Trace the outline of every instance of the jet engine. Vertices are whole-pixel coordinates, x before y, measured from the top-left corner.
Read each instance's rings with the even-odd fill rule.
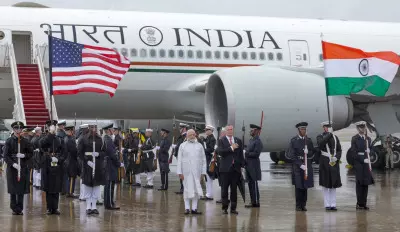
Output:
[[[246,145],[249,138],[249,124],[262,124],[262,131],[260,136],[263,142],[263,152],[273,152],[286,150],[291,138],[297,134],[295,126],[298,122],[305,121],[309,123],[308,130],[308,135],[314,142],[317,135],[322,132],[321,123],[328,120],[327,103],[324,78],[321,70],[263,66],[257,67],[240,67],[218,71],[209,78],[205,93],[205,114],[206,124],[217,126],[233,125],[235,129],[235,136],[242,139],[244,135]],[[334,131],[350,126],[353,116],[353,105],[351,100],[343,96],[334,96],[329,98],[330,113]],[[241,130],[244,124],[245,131]],[[262,112],[264,116],[262,121]]]

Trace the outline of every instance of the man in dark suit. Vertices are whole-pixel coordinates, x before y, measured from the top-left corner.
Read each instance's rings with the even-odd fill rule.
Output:
[[[245,162],[243,154],[243,148],[242,141],[238,138],[233,136],[234,130],[232,125],[228,125],[226,128],[226,136],[221,138],[219,146],[218,151],[221,157],[219,171],[221,176],[222,184],[221,194],[222,202],[222,209],[224,214],[228,213],[227,211],[229,204],[231,201],[231,214],[239,214],[236,210],[237,204],[237,185],[240,179],[241,173],[241,168],[244,168]],[[228,189],[230,186],[230,200],[229,202],[228,195]]]

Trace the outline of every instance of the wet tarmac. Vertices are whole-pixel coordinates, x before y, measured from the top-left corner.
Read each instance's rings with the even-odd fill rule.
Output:
[[[389,173],[374,171],[376,184],[369,187],[368,204],[370,211],[357,211],[355,207],[356,199],[354,174],[345,168],[346,160],[341,165],[341,170],[343,186],[337,190],[337,212],[326,212],[324,208],[322,190],[318,183],[318,166],[314,165],[314,173],[315,187],[308,192],[307,212],[295,212],[294,188],[291,184],[290,165],[274,165],[267,153],[262,155],[262,180],[259,184],[261,200],[261,209],[245,209],[243,200],[238,196],[238,207],[239,215],[222,215],[221,210],[221,205],[214,202],[220,198],[220,191],[216,180],[214,184],[214,201],[199,201],[199,209],[204,215],[194,216],[185,216],[182,195],[176,195],[175,191],[179,190],[179,182],[175,173],[176,165],[171,166],[169,189],[166,193],[155,190],[160,186],[160,174],[156,173],[155,189],[151,190],[124,185],[119,185],[116,189],[117,204],[121,206],[121,210],[117,211],[104,210],[104,206],[98,206],[100,214],[96,216],[86,216],[85,211],[85,202],[64,197],[60,197],[60,216],[46,215],[45,194],[33,188],[30,195],[25,195],[25,208],[23,216],[13,216],[9,207],[9,196],[7,192],[5,175],[0,176],[0,224],[2,232],[11,231],[83,231],[87,232],[96,231],[158,231],[252,231],[395,231],[399,231],[400,197],[399,184],[400,170],[396,170]],[[343,142],[343,149],[347,150],[350,142]],[[248,188],[245,199],[249,200]],[[146,178],[142,175],[142,184]]]

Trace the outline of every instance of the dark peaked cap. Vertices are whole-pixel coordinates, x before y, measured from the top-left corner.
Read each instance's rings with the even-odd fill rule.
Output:
[[[47,120],[46,123],[47,126],[51,126],[52,125],[56,126],[58,122],[57,120]]]
[[[170,133],[170,131],[166,129],[162,129],[160,130],[166,133]]]
[[[70,131],[74,130],[74,126],[67,126],[63,129],[66,131]]]
[[[252,129],[256,129],[260,130],[261,128],[261,127],[254,124],[250,124],[250,128]]]
[[[113,124],[108,124],[110,125],[107,125],[101,129],[106,130],[113,128]]]
[[[16,121],[12,123],[11,126],[13,128],[18,128],[22,129],[24,127],[24,123],[20,121]]]
[[[297,126],[294,127],[299,128],[303,128],[308,126],[308,123],[306,122],[301,122],[295,125]]]

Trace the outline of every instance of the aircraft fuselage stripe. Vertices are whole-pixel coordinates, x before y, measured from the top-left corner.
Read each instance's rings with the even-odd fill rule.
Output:
[[[258,66],[261,64],[231,64],[211,63],[187,63],[181,62],[183,63],[173,62],[131,62],[131,66],[171,66],[175,67],[179,66],[184,67],[220,67],[218,68],[225,67],[230,67],[249,66]]]
[[[217,71],[218,70],[200,70],[182,69],[155,69],[137,68],[133,68],[129,69],[129,72],[145,72],[150,73],[148,72],[159,73],[182,73],[199,74],[211,74]]]

